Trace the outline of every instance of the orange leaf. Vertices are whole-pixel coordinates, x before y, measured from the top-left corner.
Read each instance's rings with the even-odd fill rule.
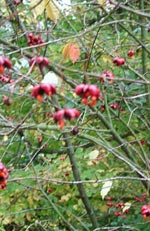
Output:
[[[65,61],[68,57],[69,59],[69,57],[70,43],[67,43],[64,47],[62,53],[64,59]]]
[[[4,68],[1,64],[0,66],[0,73],[1,75],[4,71]]]
[[[77,43],[71,43],[70,45],[69,54],[70,60],[71,60],[73,64],[78,60],[80,55],[80,51],[79,47]]]

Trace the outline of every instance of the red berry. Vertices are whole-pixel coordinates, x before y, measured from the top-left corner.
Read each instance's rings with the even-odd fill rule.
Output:
[[[124,214],[128,214],[129,213],[129,209],[126,209],[124,212]]]
[[[35,36],[34,34],[30,32],[27,36],[27,42],[29,46],[41,44],[45,42],[44,39],[43,41],[39,35],[37,35]]]
[[[81,97],[84,96],[85,93],[88,89],[88,85],[82,84],[78,84],[80,85],[76,86],[75,91],[75,93]]]
[[[2,98],[3,104],[8,105],[8,106],[12,104],[12,99],[5,95],[2,95]]]
[[[120,207],[124,207],[125,206],[124,202],[120,202],[119,205]]]
[[[32,96],[34,97],[41,102],[43,102],[43,95],[46,94],[49,96],[53,95],[51,94],[56,94],[56,90],[55,86],[54,86],[51,84],[41,83],[41,84],[34,86],[32,90]]]
[[[23,0],[13,0],[14,4],[17,5],[21,4]]]
[[[95,106],[96,103],[99,98],[100,94],[100,90],[98,89],[96,85],[83,84],[79,84],[81,85],[76,86],[75,91],[75,93],[81,97],[82,99],[82,101],[81,102],[86,105]]]
[[[115,203],[115,208],[119,208],[120,206],[118,202],[116,205]]]
[[[108,82],[112,83],[114,78],[114,74],[112,72],[108,71],[104,70],[106,71],[103,71],[100,77],[100,82],[102,83],[106,80],[108,80]]]
[[[112,199],[112,197],[111,196],[107,196],[106,199],[107,201],[111,201]]]
[[[28,35],[28,38],[32,39],[33,37],[33,33],[31,31]]]
[[[100,90],[96,87],[98,86],[93,85],[89,85],[88,91],[89,89],[89,95],[93,97],[94,96],[98,99],[100,94]]]
[[[111,105],[110,103],[110,108],[115,109],[113,110],[117,110],[119,106],[117,103],[112,103]]]
[[[58,111],[54,113],[53,117],[55,122],[57,122],[63,120],[64,116],[64,109],[60,109],[62,110],[58,110]]]
[[[146,145],[146,142],[143,138],[140,142],[142,146]]]
[[[120,66],[124,64],[125,63],[125,59],[124,58],[120,58],[118,61],[117,65]]]
[[[0,190],[3,190],[5,187],[6,189],[8,174],[9,176],[8,171],[4,165],[2,165],[4,164],[0,162]]]
[[[33,38],[33,42],[34,44],[38,44],[38,43],[40,40],[40,36],[34,36]]]
[[[4,67],[11,68],[12,66],[12,64],[10,60],[4,57],[4,65],[3,63]]]
[[[118,212],[114,212],[114,216],[122,216],[122,212],[120,211]]]
[[[143,199],[145,199],[147,195],[145,194],[147,193],[143,193],[142,196]]]
[[[75,108],[71,109],[65,109],[64,114],[64,118],[70,120],[74,118],[78,118],[80,116],[80,112],[76,109]]]
[[[38,142],[38,143],[42,143],[42,139],[43,141],[42,136],[40,136],[37,138]]]
[[[36,62],[40,65],[41,63],[42,65],[44,61],[44,57],[42,56],[38,56],[36,59]]]
[[[65,174],[66,177],[69,177],[70,175],[69,171],[68,173],[67,171]]]
[[[3,56],[0,56],[0,66],[1,68],[0,73],[3,73],[4,71],[4,69],[5,67],[9,69],[13,66],[12,65],[11,61],[7,58]]]
[[[44,57],[43,61],[43,65],[46,66],[50,65],[49,64],[49,62],[48,58]]]
[[[133,50],[129,50],[128,52],[128,56],[131,57],[135,55],[135,51]]]
[[[122,212],[120,210],[118,213],[118,216],[122,216]]]
[[[59,123],[60,130],[61,129],[64,127],[64,119],[71,120],[75,118],[78,118],[80,116],[80,112],[76,109],[74,108],[72,109],[63,109],[56,111],[53,115],[54,121]]]
[[[102,112],[105,111],[105,107],[106,109],[105,105],[101,105],[100,108],[100,109]]]
[[[31,58],[29,62],[30,66],[38,65],[41,70],[44,66],[48,66],[49,65],[49,61],[48,58],[42,56],[39,56]]]
[[[116,57],[113,59],[113,63],[114,63],[118,66],[120,66],[124,64],[125,63],[125,59],[123,58]]]
[[[144,219],[145,219],[150,216],[150,205],[143,205],[141,208],[141,214],[143,215]]]
[[[79,132],[79,131],[78,127],[73,127],[71,131],[71,132],[73,135],[77,135]]]
[[[113,205],[113,203],[109,201],[106,203],[108,207],[112,207]]]
[[[51,188],[49,188],[47,192],[50,194],[53,193],[54,190]]]
[[[0,75],[0,80],[5,83],[12,83],[13,81],[10,76],[2,75]]]
[[[139,197],[135,197],[135,201],[138,202],[140,202],[140,204],[143,200]]]

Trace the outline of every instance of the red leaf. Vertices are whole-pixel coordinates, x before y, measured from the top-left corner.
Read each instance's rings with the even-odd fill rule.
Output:
[[[69,54],[70,60],[71,60],[73,64],[78,60],[80,55],[80,51],[79,47],[77,43],[71,43],[70,45]]]

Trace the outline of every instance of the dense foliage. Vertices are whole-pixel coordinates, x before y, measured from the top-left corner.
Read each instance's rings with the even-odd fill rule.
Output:
[[[64,10],[53,1],[19,1],[1,0],[0,5],[0,99],[1,103],[0,112],[0,207],[0,231],[51,230],[57,231],[76,230],[110,230],[149,230],[150,207],[149,203],[150,183],[150,79],[149,47],[150,39],[150,1],[143,0],[105,1],[72,1],[71,6]]]

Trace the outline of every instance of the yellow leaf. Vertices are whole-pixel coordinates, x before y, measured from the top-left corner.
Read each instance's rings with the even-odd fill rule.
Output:
[[[58,201],[62,203],[65,202],[66,202],[73,196],[69,193],[60,197],[62,198]]]
[[[56,23],[57,23],[59,16],[59,11],[55,4],[55,2],[50,0],[44,0],[44,3],[46,11],[48,18],[49,18]]]
[[[59,17],[59,11],[55,5],[55,2],[51,0],[32,0],[30,4],[31,9],[35,18],[36,18],[43,13],[46,8],[47,17],[49,18],[56,23]]]
[[[44,1],[42,0],[32,0],[30,4],[31,9],[35,18],[36,18],[43,13],[45,8]]]
[[[150,64],[147,65],[147,70],[150,70]]]
[[[99,153],[99,150],[94,150],[90,152],[89,154],[89,158],[90,160],[94,160],[98,157]]]
[[[4,217],[2,221],[3,225],[6,225],[11,224],[11,223],[13,219],[11,216],[7,216],[5,217]]]
[[[6,7],[6,2],[3,0],[1,0],[1,7]]]
[[[31,221],[32,219],[31,213],[27,213],[26,216],[27,221]]]
[[[5,143],[8,139],[8,136],[6,135],[4,135],[3,140]]]
[[[64,60],[65,60],[70,57],[69,56],[70,43],[67,43],[64,47],[62,53]]]
[[[130,208],[132,204],[128,202],[126,202],[125,205],[122,210],[124,212],[129,209],[130,209]]]
[[[96,188],[100,185],[97,183],[93,183],[93,187]]]
[[[102,56],[104,62],[107,63],[112,63],[112,58],[110,56],[104,55],[103,54],[103,58]]]
[[[106,205],[100,205],[99,210],[100,208],[101,213],[106,213],[108,210],[108,206]]]
[[[106,4],[106,0],[98,0],[98,3],[102,6],[104,7]]]
[[[100,193],[102,197],[103,200],[105,197],[111,189],[112,185],[112,181],[106,181],[103,185]]]

